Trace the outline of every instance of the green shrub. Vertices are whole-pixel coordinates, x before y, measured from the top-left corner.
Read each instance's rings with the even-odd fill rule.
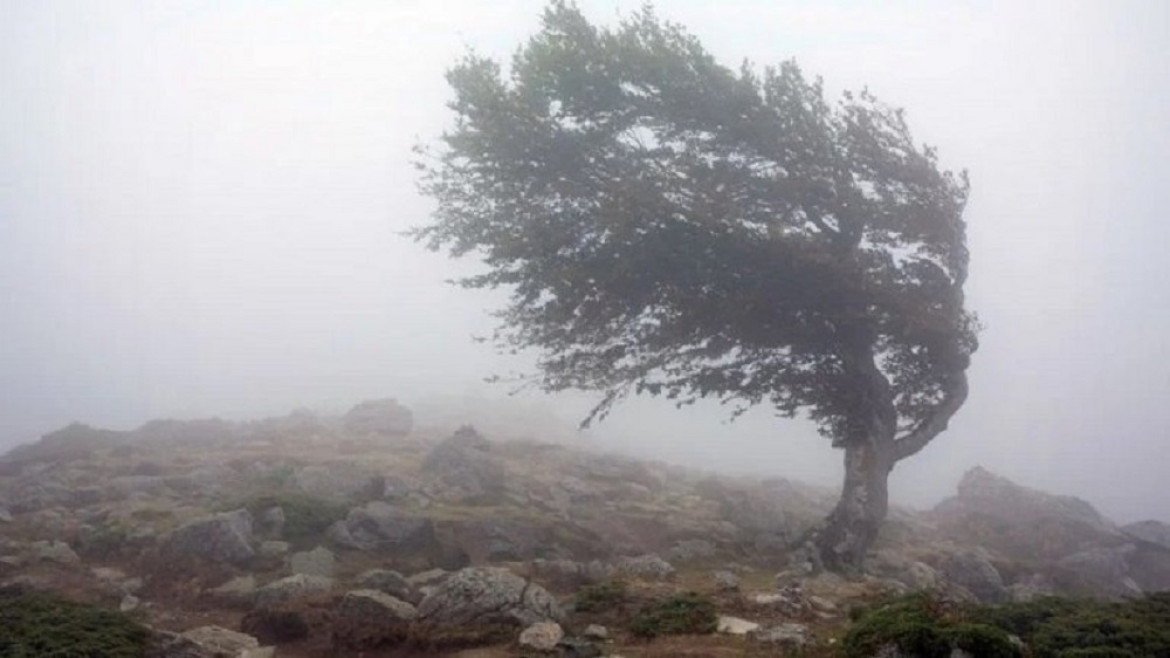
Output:
[[[956,647],[981,658],[1017,658],[1021,653],[1010,641],[1007,632],[993,625],[968,621],[961,610],[948,608],[927,594],[918,593],[897,598],[858,612],[853,625],[843,638],[842,647],[845,658],[867,658],[876,654],[885,645],[895,645],[905,654],[926,658],[947,658]]]
[[[149,631],[125,614],[99,607],[69,602],[54,596],[45,594],[0,595],[0,656],[7,658],[139,658],[145,654]]]
[[[258,516],[271,507],[279,506],[284,512],[283,538],[297,548],[309,546],[319,543],[329,526],[345,517],[348,510],[347,506],[341,503],[296,492],[275,493],[253,496],[234,508],[242,506],[248,509],[254,516]]]
[[[582,612],[604,612],[612,609],[628,601],[629,597],[625,582],[620,580],[614,580],[584,587],[578,592],[575,598],[575,610]]]
[[[708,598],[693,592],[687,592],[656,603],[649,605],[638,612],[631,625],[631,631],[636,637],[651,638],[661,635],[696,634],[711,634],[717,629],[717,618],[714,603]]]

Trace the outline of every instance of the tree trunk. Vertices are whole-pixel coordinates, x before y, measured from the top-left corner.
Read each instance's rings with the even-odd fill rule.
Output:
[[[883,437],[874,437],[869,441],[847,445],[845,449],[845,476],[842,494],[837,505],[813,540],[822,565],[828,570],[840,573],[856,574],[861,572],[866,553],[876,537],[888,510],[888,476],[895,462],[892,442]]]

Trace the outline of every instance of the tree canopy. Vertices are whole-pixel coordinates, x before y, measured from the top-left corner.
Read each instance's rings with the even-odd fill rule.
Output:
[[[595,27],[571,4],[553,1],[544,12],[541,30],[516,53],[507,72],[491,59],[469,54],[448,73],[456,122],[436,149],[421,149],[422,190],[438,202],[433,221],[414,233],[432,248],[483,257],[487,272],[460,280],[465,287],[510,289],[495,338],[504,347],[539,351],[537,384],[545,390],[584,389],[602,392],[596,415],[630,393],[660,394],[683,403],[709,397],[734,404],[737,412],[764,402],[786,417],[805,412],[837,446],[867,440],[879,422],[896,429],[896,459],[915,453],[938,432],[966,397],[965,369],[977,345],[975,317],[964,309],[963,289],[968,263],[963,212],[968,193],[967,176],[940,169],[935,150],[915,143],[902,113],[864,91],[827,102],[820,79],[808,79],[793,60],[760,70],[746,63],[736,71],[719,64],[694,37],[645,8],[613,28]]]

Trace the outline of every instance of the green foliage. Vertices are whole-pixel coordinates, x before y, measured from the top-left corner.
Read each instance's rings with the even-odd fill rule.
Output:
[[[628,601],[629,597],[625,582],[620,580],[612,580],[581,588],[576,595],[574,601],[576,610],[582,612],[604,612],[612,609]]]
[[[8,658],[139,658],[144,655],[149,631],[125,614],[98,607],[69,602],[47,594],[24,594],[12,596],[0,596],[0,656]]]
[[[498,62],[470,54],[448,74],[456,120],[436,150],[419,149],[423,191],[438,202],[433,222],[414,233],[431,248],[483,256],[488,272],[460,280],[467,288],[509,288],[513,293],[495,340],[502,350],[533,348],[543,353],[533,384],[547,390],[584,389],[603,392],[595,416],[629,393],[660,394],[683,404],[706,396],[733,402],[737,411],[762,402],[789,416],[806,409],[827,436],[844,441],[854,437],[870,406],[879,404],[889,427],[926,427],[929,439],[966,396],[964,373],[976,344],[977,321],[962,307],[968,260],[962,214],[968,191],[966,177],[941,169],[933,150],[914,142],[902,114],[864,92],[828,102],[820,81],[807,78],[793,61],[764,69],[723,67],[687,32],[643,9],[612,29],[591,24],[572,3],[554,0],[544,12],[541,30],[520,48],[506,73]],[[868,382],[864,363],[881,362],[884,385]]]
[[[982,658],[1017,658],[1022,654],[1009,640],[1008,633],[991,625],[970,622],[926,594],[914,594],[889,601],[860,612],[843,639],[842,647],[844,658],[870,658],[884,645],[895,644],[904,654],[927,658],[947,658],[955,647]]]
[[[1107,658],[1170,657],[1170,593],[1164,592],[1125,602],[1106,602],[1087,600],[1048,598],[1028,603],[1018,603],[979,609],[971,613],[973,618],[1004,628],[1022,638],[1029,644],[1034,658]]]
[[[247,508],[255,517],[274,506],[279,506],[284,512],[283,538],[295,547],[302,547],[319,543],[329,526],[345,517],[348,509],[344,504],[296,492],[282,492],[270,494],[261,494],[248,499],[240,506]]]
[[[717,625],[717,617],[714,603],[709,598],[693,592],[687,592],[647,606],[638,612],[629,628],[635,636],[648,639],[661,635],[696,634],[709,634],[715,632]]]
[[[1028,648],[1028,655],[1035,658],[1170,658],[1170,593],[1159,593],[1120,603],[1050,597],[1026,603],[1013,603],[995,606],[967,606],[945,605],[928,595],[918,594],[892,599],[858,612],[842,643],[843,658],[871,657],[882,645],[895,644],[905,653],[926,658],[947,657],[954,647],[980,657],[1006,658],[1022,655],[1008,640],[1009,634],[1018,636]]]
[[[118,555],[126,547],[129,540],[129,530],[124,526],[117,524],[101,524],[82,531],[78,548],[80,553],[86,557],[103,559]]]

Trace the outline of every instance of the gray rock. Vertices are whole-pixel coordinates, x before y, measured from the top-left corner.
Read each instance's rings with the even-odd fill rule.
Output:
[[[666,580],[674,577],[675,569],[671,564],[656,555],[648,554],[635,557],[622,557],[615,561],[614,566],[618,572],[629,576],[651,580]]]
[[[194,642],[199,645],[212,651],[214,655],[235,657],[247,650],[260,648],[260,642],[253,636],[216,626],[205,626],[186,631],[180,634],[185,638]]]
[[[420,618],[431,623],[461,625],[499,622],[527,625],[542,621],[559,621],[564,615],[556,601],[545,589],[501,568],[474,567],[464,569],[449,577],[421,602],[418,608]]]
[[[665,558],[671,561],[684,562],[699,559],[705,559],[713,557],[716,552],[715,546],[709,541],[701,539],[693,539],[679,541],[665,553]]]
[[[735,591],[739,589],[740,583],[739,577],[735,574],[729,571],[723,570],[713,572],[713,577],[717,591],[726,592]]]
[[[784,623],[778,625],[759,629],[749,633],[749,638],[759,643],[784,645],[792,647],[802,647],[808,644],[808,629],[806,625],[795,623]]]
[[[717,622],[717,632],[726,634],[737,635],[745,635],[760,628],[761,624],[737,617],[724,615],[719,615]]]
[[[6,507],[0,505],[0,523],[12,523],[13,519],[12,515]]]
[[[333,552],[323,547],[319,546],[309,551],[305,551],[292,554],[290,558],[291,571],[295,574],[302,574],[332,578],[335,570],[335,557]]]
[[[313,497],[339,501],[370,495],[376,496],[381,493],[381,479],[375,472],[355,463],[311,464],[297,469],[292,478],[297,487],[307,494]]]
[[[346,546],[369,552],[381,552],[405,555],[432,550],[435,546],[434,523],[428,518],[409,515],[382,501],[372,501],[364,506],[350,510],[346,519],[335,524],[330,530],[330,538]]]
[[[275,540],[262,541],[258,549],[258,554],[263,557],[271,559],[277,559],[282,558],[287,555],[291,547],[288,542]]]
[[[1140,596],[1143,592],[1130,576],[1126,556],[1135,549],[1131,546],[1115,548],[1098,548],[1080,552],[1057,561],[1057,584],[1073,593],[1115,599],[1131,596]]]
[[[81,560],[75,551],[66,542],[54,540],[50,541],[42,540],[31,543],[30,547],[34,555],[38,560],[54,562],[66,565],[75,565],[80,564]]]
[[[274,538],[279,538],[282,534],[286,519],[283,508],[279,506],[274,506],[265,510],[261,513],[257,523],[257,533]]]
[[[546,524],[503,517],[479,517],[445,524],[454,540],[451,548],[462,552],[468,556],[472,563],[497,562],[516,562],[551,556],[557,552],[557,541],[553,528]]]
[[[998,571],[981,551],[964,551],[950,556],[943,566],[943,573],[948,581],[964,588],[983,603],[998,603],[1007,600],[1007,590]]]
[[[367,621],[382,622],[391,620],[406,621],[414,619],[417,614],[416,608],[409,603],[377,590],[355,590],[345,593],[337,607],[337,616],[350,621]]]
[[[207,591],[212,596],[227,603],[238,604],[253,600],[257,588],[255,576],[249,574],[234,578],[219,586]]]
[[[501,461],[491,454],[491,444],[468,425],[457,431],[454,435],[436,445],[423,461],[421,472],[424,478],[422,490],[429,497],[442,501],[469,504],[492,504],[500,501],[506,493],[506,471]]]
[[[609,638],[609,631],[605,626],[597,624],[589,624],[584,630],[582,634],[586,639],[603,641]]]
[[[283,578],[258,588],[253,596],[256,607],[272,607],[299,598],[311,595],[330,591],[333,587],[333,580],[325,577],[300,574]]]
[[[531,572],[545,581],[551,582],[563,587],[574,588],[600,582],[612,577],[616,570],[614,566],[597,560],[586,562],[580,562],[564,559],[537,559],[530,562]]]
[[[1120,529],[1127,534],[1133,537],[1160,545],[1170,549],[1170,525],[1156,520],[1148,520],[1140,522],[1132,523],[1124,526]]]
[[[131,594],[125,594],[122,598],[119,605],[119,610],[122,612],[130,612],[139,608],[141,602],[137,597]]]
[[[417,588],[409,582],[401,574],[396,571],[384,569],[372,569],[358,575],[354,582],[362,589],[377,590],[416,605],[421,601],[421,595]]]
[[[240,564],[249,560],[256,554],[251,544],[253,537],[251,514],[245,509],[239,509],[186,523],[174,531],[167,541],[167,549],[177,555],[198,557],[212,561]]]
[[[345,430],[355,433],[394,436],[408,435],[413,429],[413,414],[408,408],[400,404],[394,399],[382,399],[362,402],[350,409],[344,417]]]
[[[537,622],[530,625],[520,633],[518,641],[519,645],[524,648],[543,652],[554,651],[564,636],[564,631],[557,622]]]
[[[432,586],[438,586],[452,575],[452,572],[440,568],[436,568],[413,574],[407,578],[407,582],[412,586],[418,588]]]

